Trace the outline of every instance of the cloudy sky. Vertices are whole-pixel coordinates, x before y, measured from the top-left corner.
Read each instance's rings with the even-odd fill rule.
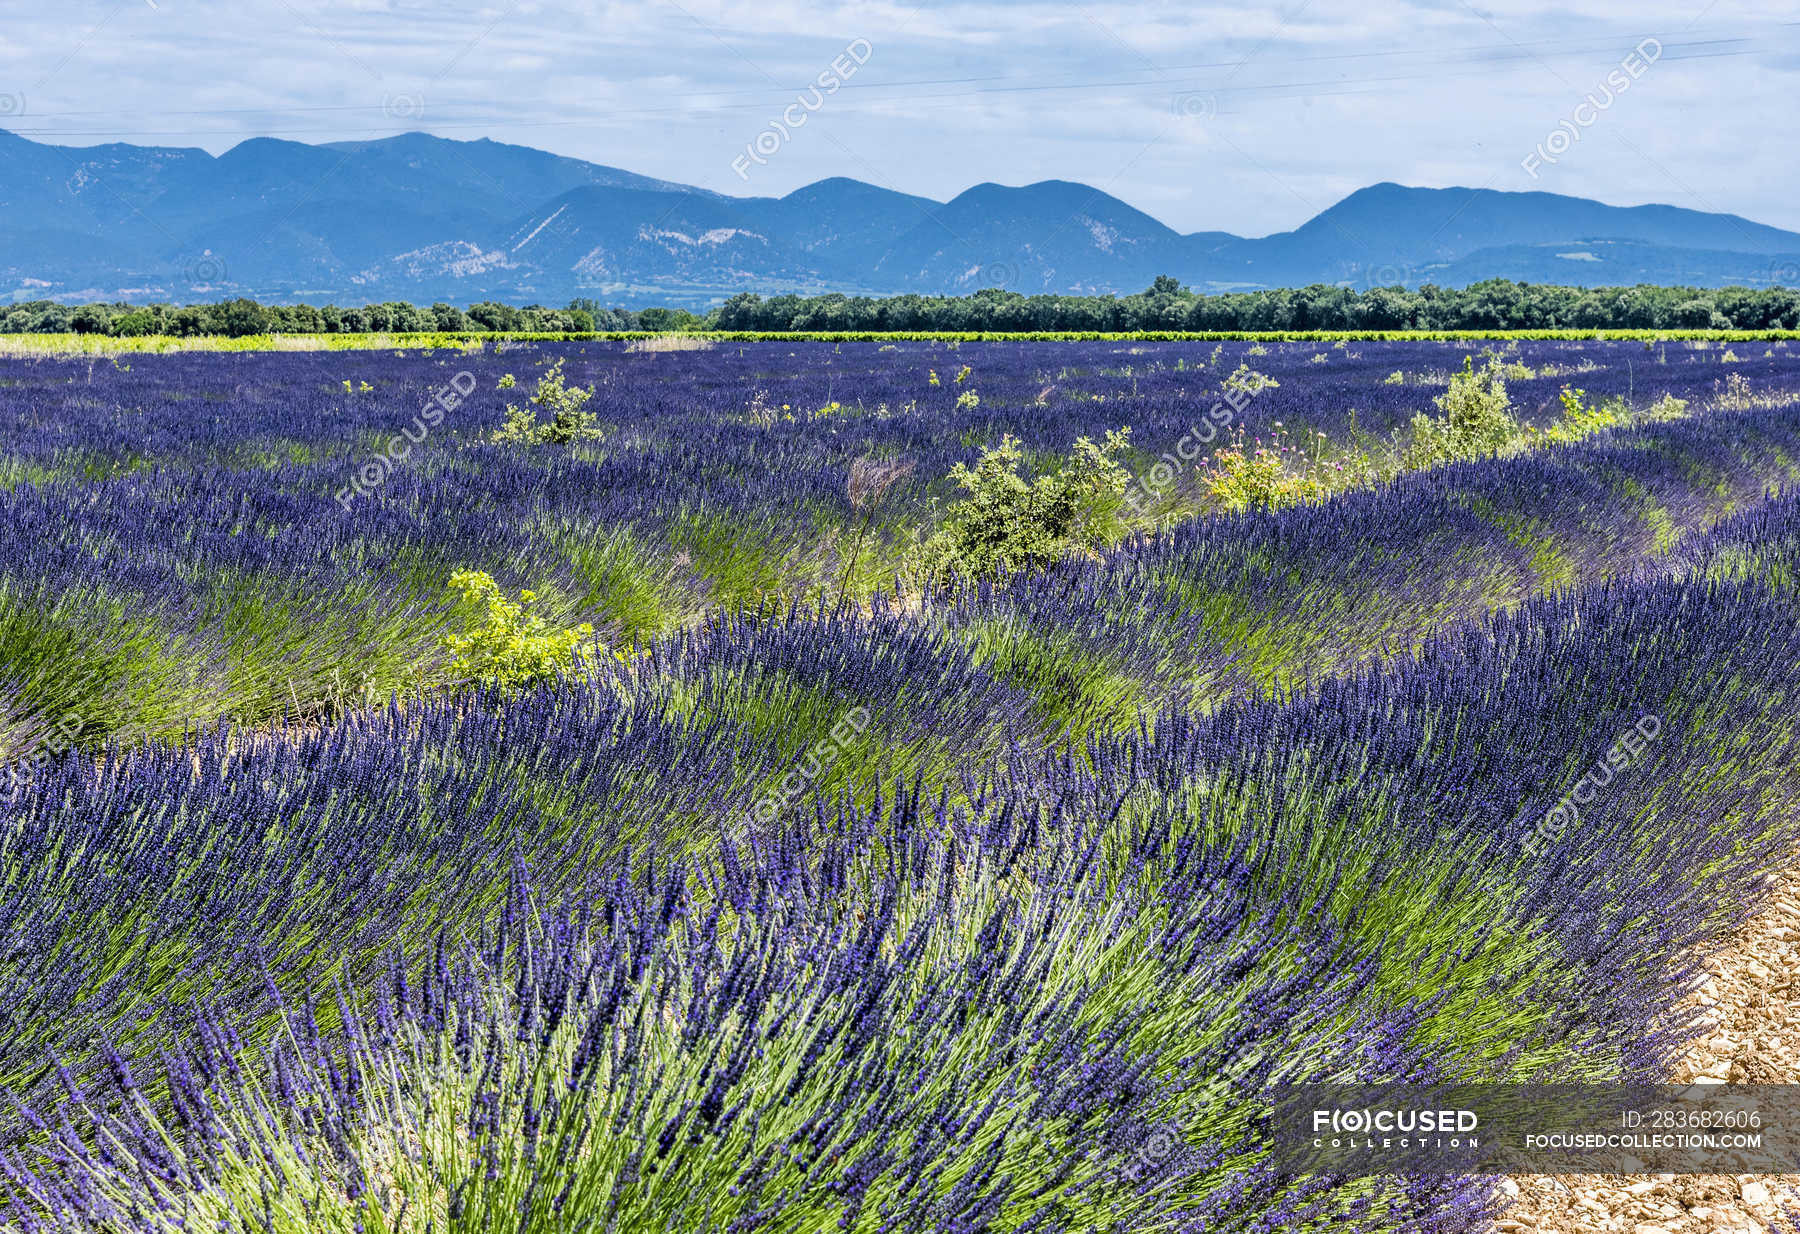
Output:
[[[82,145],[111,141],[224,149],[251,135],[311,142],[378,137],[417,128],[451,138],[494,137],[734,194],[776,194],[836,174],[943,199],[981,181],[1078,180],[1100,187],[1183,231],[1221,229],[1253,236],[1291,228],[1356,188],[1373,182],[1548,190],[1627,204],[1662,201],[1800,229],[1790,134],[1800,58],[1800,0],[1753,6],[1733,0],[1635,3],[1297,0],[1279,5],[1137,2],[810,3],[806,0],[663,0],[628,3],[438,0],[7,0],[0,30],[0,125],[37,140]]]

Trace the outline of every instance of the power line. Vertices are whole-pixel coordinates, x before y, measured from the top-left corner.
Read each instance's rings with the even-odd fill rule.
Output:
[[[1484,69],[1472,69],[1456,72],[1433,72],[1214,87],[1202,82],[1155,82],[1162,92],[1242,96],[1291,94],[1296,97],[1331,97],[1371,93],[1380,86],[1426,81],[1456,80],[1489,75]],[[729,104],[686,104],[655,108],[607,109],[586,115],[561,119],[524,119],[491,113],[473,118],[431,123],[431,131],[507,128],[549,128],[589,126],[605,122],[664,116],[766,112],[771,104],[761,102]],[[946,93],[884,97],[867,96],[856,101],[869,106],[903,101],[909,108],[939,104],[965,105],[971,95],[979,96],[1115,89],[1146,90],[1153,82],[1108,80],[1074,83],[996,88]],[[44,126],[15,126],[8,131],[20,136],[69,137],[174,137],[241,136],[239,129],[74,129]],[[310,135],[344,133],[391,135],[404,130],[392,124],[371,128],[292,126],[260,129],[258,136]],[[1680,61],[1735,57],[1756,54],[1761,48],[1748,47],[1736,50],[1720,50],[1679,57]],[[242,114],[279,115],[285,112],[327,110],[306,108],[272,108],[264,109],[233,109],[216,113],[165,113],[169,114]],[[379,104],[328,109],[363,113],[382,110]],[[69,113],[27,113],[48,118]],[[451,104],[445,108],[454,115],[458,108]]]

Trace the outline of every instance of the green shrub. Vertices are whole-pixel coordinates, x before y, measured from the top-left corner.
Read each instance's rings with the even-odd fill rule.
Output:
[[[1407,453],[1407,466],[1421,466],[1493,454],[1520,436],[1522,430],[1513,417],[1505,383],[1505,366],[1498,356],[1490,353],[1482,369],[1476,370],[1472,357],[1465,356],[1463,370],[1451,377],[1447,391],[1433,400],[1442,416],[1416,415],[1411,423],[1412,441]]]
[[[445,636],[443,644],[453,655],[452,672],[462,681],[512,689],[547,680],[592,662],[594,628],[588,622],[560,631],[551,631],[541,617],[530,611],[536,599],[534,591],[523,590],[518,601],[507,600],[490,574],[471,570],[458,570],[450,578],[450,588],[460,593],[460,605],[465,617],[465,634]]]
[[[1273,426],[1271,443],[1265,446],[1260,438],[1248,445],[1243,429],[1238,429],[1233,443],[1214,452],[1211,464],[1203,476],[1213,498],[1225,509],[1276,508],[1320,499],[1327,494],[1327,486],[1317,469],[1298,448],[1286,441],[1283,426],[1278,422]]]
[[[933,577],[996,578],[1017,570],[1047,564],[1073,552],[1090,550],[1099,544],[1104,514],[1128,485],[1131,477],[1115,458],[1128,445],[1129,427],[1108,431],[1102,445],[1080,436],[1060,466],[1028,482],[1018,473],[1022,457],[1017,441],[1007,434],[997,446],[986,450],[973,468],[959,462],[949,476],[968,493],[948,510],[941,528],[924,547],[926,573]]]
[[[1635,418],[1623,397],[1615,397],[1597,405],[1586,404],[1586,391],[1565,384],[1558,393],[1563,412],[1559,420],[1543,432],[1541,439],[1560,444],[1571,443],[1606,429],[1629,426]]]
[[[541,375],[525,408],[508,403],[504,424],[492,436],[495,443],[528,445],[549,444],[567,444],[579,439],[597,437],[600,433],[594,414],[584,409],[593,396],[592,388],[569,387],[564,383],[563,360],[559,359]],[[516,386],[516,379],[509,372],[500,381],[497,388],[510,389]],[[547,423],[540,420],[540,412],[548,412],[551,419]]]
[[[1463,371],[1452,378],[1445,393],[1434,400],[1455,437],[1485,453],[1499,448],[1517,434],[1518,427],[1511,414],[1511,403],[1506,389],[1503,364],[1497,356],[1490,355],[1482,370],[1475,370],[1472,357],[1465,357]]]
[[[1245,395],[1255,395],[1266,389],[1278,388],[1279,382],[1272,377],[1251,368],[1245,363],[1241,363],[1222,383],[1227,391]]]

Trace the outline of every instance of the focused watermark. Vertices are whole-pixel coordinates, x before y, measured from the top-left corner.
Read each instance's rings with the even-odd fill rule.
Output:
[[[795,132],[854,76],[873,54],[873,46],[867,39],[859,37],[852,40],[802,92],[746,144],[744,152],[733,159],[730,165],[742,180],[749,180],[751,165],[766,166],[772,156],[793,140]]]
[[[1188,1164],[1189,1149],[1182,1126],[1174,1121],[1151,1126],[1131,1147],[1116,1172],[1116,1179],[1132,1187],[1141,1187],[1161,1179],[1179,1177]],[[1245,1075],[1258,1076],[1268,1056],[1263,1041],[1252,1041],[1236,1047],[1221,1061],[1213,1065],[1197,1084],[1183,1092],[1183,1104],[1194,1108],[1209,1109],[1230,1101],[1248,1100],[1250,1094]]]
[[[1171,108],[1173,115],[1181,119],[1210,121],[1218,115],[1218,104],[1216,95],[1208,92],[1181,92],[1173,97]]]
[[[1620,734],[1606,752],[1543,816],[1521,845],[1526,855],[1535,856],[1580,819],[1582,808],[1592,804],[1606,788],[1613,784],[1617,776],[1639,760],[1663,727],[1659,716],[1647,713]]]
[[[391,94],[384,97],[382,106],[384,115],[388,118],[405,122],[415,121],[423,117],[424,110],[424,100],[422,96],[413,94]]]
[[[1573,109],[1570,116],[1561,121],[1521,162],[1522,169],[1534,180],[1540,178],[1540,168],[1547,164],[1555,165],[1580,141],[1585,130],[1593,126],[1662,56],[1664,47],[1655,37],[1646,37],[1594,89],[1589,91]]]
[[[189,257],[182,263],[182,279],[190,289],[203,290],[226,283],[230,276],[225,258],[208,249]]]
[[[1355,290],[1366,291],[1398,287],[1405,288],[1420,280],[1416,267],[1400,263],[1380,263],[1359,265],[1356,277],[1349,283]]]
[[[1179,477],[1197,460],[1202,458],[1221,432],[1229,428],[1261,390],[1267,387],[1255,382],[1227,381],[1220,398],[1213,403],[1199,423],[1191,425],[1176,443],[1172,451],[1165,451],[1154,464],[1133,478],[1121,499],[1139,517],[1146,517],[1172,492]]]
[[[1800,1136],[1800,1086],[1529,1084],[1349,1085],[1319,1084],[1271,1090],[1271,1163],[1280,1175],[1452,1175],[1470,1173],[1785,1173],[1791,1171]]]
[[[1018,263],[1007,261],[994,261],[983,264],[975,273],[974,280],[978,290],[990,289],[1009,290],[1016,290],[1022,279],[1022,271]]]
[[[7,764],[7,783],[5,799],[9,804],[17,804],[38,775],[52,760],[59,759],[73,749],[82,732],[87,728],[87,721],[77,712],[71,710],[61,716],[26,758]]]
[[[859,705],[845,712],[834,725],[827,736],[814,744],[799,763],[792,767],[760,797],[749,813],[748,821],[754,830],[770,827],[780,815],[802,797],[807,789],[838,761],[854,740],[868,728],[873,718],[867,707]]]
[[[380,450],[360,467],[350,483],[337,491],[335,499],[345,512],[349,512],[359,498],[366,497],[381,487],[397,465],[405,461],[414,446],[423,442],[449,411],[455,410],[476,387],[476,378],[469,371],[461,371],[437,391],[425,408],[414,416],[412,424],[390,437]]]

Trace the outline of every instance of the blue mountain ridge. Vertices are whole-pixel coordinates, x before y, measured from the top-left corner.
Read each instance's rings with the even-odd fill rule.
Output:
[[[1057,178],[1017,187],[979,183],[945,203],[835,176],[779,197],[735,197],[494,140],[457,141],[415,132],[381,140],[316,144],[252,138],[217,156],[195,149],[108,145],[65,149],[0,131],[0,286],[11,298],[205,300],[229,296],[348,304],[387,299],[560,303],[581,295],[608,303],[706,306],[738,291],[959,294],[994,286],[1027,293],[1126,294],[1167,273],[1202,291],[1324,284],[1462,286],[1492,277],[1592,286],[1640,282],[1757,286],[1800,281],[1800,235],[1733,216],[1658,205],[1623,207],[1558,194],[1376,184],[1353,193],[1294,230],[1251,239],[1219,232],[1180,233],[1107,193]]]

